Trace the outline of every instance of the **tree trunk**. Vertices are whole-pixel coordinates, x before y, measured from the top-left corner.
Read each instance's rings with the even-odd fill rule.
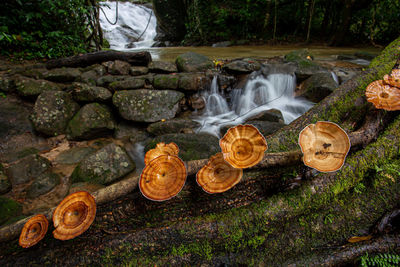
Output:
[[[366,252],[387,252],[391,248],[398,249],[398,233],[381,237],[371,230],[385,213],[396,208],[400,200],[400,116],[398,112],[378,112],[366,117],[366,111],[374,111],[369,103],[365,103],[364,92],[367,85],[390,71],[400,54],[400,38],[382,53],[361,76],[340,86],[331,95],[284,129],[268,137],[269,151],[275,152],[273,156],[291,155],[295,160],[292,166],[264,165],[258,169],[246,170],[243,181],[225,193],[212,195],[205,193],[197,185],[193,176],[189,177],[186,185],[178,196],[166,202],[153,202],[144,198],[137,190],[113,201],[99,205],[95,221],[88,231],[73,240],[63,242],[52,238],[50,234],[36,246],[26,250],[18,248],[17,240],[0,243],[0,266],[57,264],[64,265],[169,265],[247,265],[286,266],[290,264],[336,266],[350,261]],[[299,154],[288,152],[298,150],[297,141],[299,131],[306,125],[321,120],[337,122],[352,134],[353,148],[341,170],[333,173],[312,172],[313,177],[305,178],[304,173],[310,170],[297,163]],[[347,241],[351,236],[374,235],[372,239],[361,244],[349,245]],[[202,164],[193,164],[191,173]],[[268,159],[261,164],[270,164]],[[134,182],[122,185],[127,187]],[[101,198],[97,193],[96,200]],[[363,142],[371,142],[368,146]]]

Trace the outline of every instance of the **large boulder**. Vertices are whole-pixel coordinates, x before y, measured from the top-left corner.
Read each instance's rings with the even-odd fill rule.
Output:
[[[30,181],[51,168],[51,162],[45,158],[35,154],[23,158],[15,163],[9,166],[6,172],[13,186],[29,182]]]
[[[315,73],[329,72],[328,71],[328,70],[319,65],[313,61],[314,57],[309,51],[308,49],[299,49],[301,50],[296,50],[292,51],[284,56],[285,62],[291,62],[296,64],[297,68],[295,71],[295,74],[298,82],[300,82],[308,78]]]
[[[55,91],[60,90],[60,87],[56,84],[52,82],[44,80],[37,80],[30,78],[29,78],[22,76],[16,76],[15,80],[15,85],[17,93],[22,96],[29,97],[35,97],[41,94],[42,92],[47,91]]]
[[[98,87],[96,86],[83,83],[73,83],[72,88],[71,86],[72,94],[72,95],[75,101],[82,102],[104,102],[111,99],[112,97],[112,93],[107,89],[103,87]]]
[[[143,88],[145,84],[145,79],[143,79],[135,77],[130,77],[123,80],[117,81],[115,81],[109,84],[109,86],[112,90],[116,91],[117,90],[129,90]]]
[[[45,73],[44,75],[44,79],[56,82],[72,82],[78,80],[81,74],[80,70],[76,68],[68,68],[62,67],[64,68],[60,68],[52,69]]]
[[[257,120],[258,121],[266,121],[275,122],[284,123],[284,119],[282,114],[280,110],[274,109],[270,109],[261,112],[255,115],[251,116],[247,118],[247,121]]]
[[[123,148],[113,143],[111,143],[81,161],[75,169],[71,177],[72,177],[73,182],[86,182],[102,184],[109,184],[129,173],[135,169],[135,164]]]
[[[184,94],[176,91],[168,90],[156,90],[138,89],[140,90],[120,91],[116,92],[113,97],[113,103],[118,109],[120,114],[124,119],[141,122],[154,122],[175,117],[179,106],[179,102],[184,96]]]
[[[131,65],[127,62],[119,60],[114,60],[116,61],[111,62],[107,65],[109,73],[115,75],[127,75],[130,73]]]
[[[232,74],[244,74],[259,70],[261,68],[261,64],[256,61],[257,60],[251,59],[243,59],[241,60],[235,60],[223,66],[223,68],[227,73]]]
[[[153,61],[148,65],[148,69],[152,72],[157,73],[174,73],[178,71],[176,64],[171,62],[161,61]]]
[[[101,76],[101,77],[97,79],[96,84],[99,86],[104,87],[108,87],[108,85],[114,82],[119,81],[125,80],[130,78],[130,76],[122,75],[115,76],[113,75],[104,75],[106,76]]]
[[[315,103],[319,102],[327,96],[334,91],[334,89],[338,87],[338,85],[334,79],[331,73],[316,73],[302,83],[301,86],[300,92],[297,93],[298,96],[302,96]]]
[[[78,112],[72,119],[68,124],[67,131],[67,135],[68,139],[78,140],[89,139],[99,137],[111,133],[114,129],[116,124],[112,115],[111,111],[109,107],[105,105],[97,103],[91,103],[82,107]]]
[[[208,89],[211,85],[211,80],[207,78],[204,74],[200,73],[182,73],[178,75],[180,76],[179,81],[178,87],[180,90],[189,91],[199,91]]]
[[[193,52],[188,52],[178,56],[176,59],[176,63],[177,67],[180,72],[195,72],[204,71],[208,69],[212,68],[213,64],[211,60],[207,57],[203,55]]]
[[[157,89],[169,89],[174,90],[178,88],[179,80],[179,76],[170,74],[171,75],[163,74],[159,74],[154,76],[153,86]]]
[[[147,67],[141,66],[132,66],[130,70],[130,74],[133,76],[145,75],[146,74],[150,71],[149,70]]]
[[[201,125],[200,123],[193,121],[189,119],[171,119],[173,120],[162,121],[153,123],[148,126],[147,129],[148,132],[154,135],[162,135],[166,134],[177,133],[194,132],[195,129],[200,127]]]
[[[92,153],[96,151],[97,150],[91,147],[74,147],[60,153],[56,158],[55,161],[56,162],[60,164],[76,164],[83,160],[85,158]]]
[[[27,189],[27,196],[30,198],[35,198],[46,193],[50,191],[56,186],[60,183],[60,177],[58,174],[50,172],[46,172],[37,177],[34,181]]]
[[[72,98],[68,93],[61,91],[46,91],[39,95],[36,101],[31,119],[33,123],[34,127],[37,131],[47,135],[52,136],[64,133],[68,123],[74,115],[79,109],[79,106]]]
[[[96,82],[99,77],[101,77],[107,73],[107,70],[105,66],[99,64],[95,64],[95,65],[90,66],[83,69],[83,72],[80,77],[80,81],[89,84],[96,85]]]
[[[123,121],[117,125],[114,134],[114,138],[119,139],[123,139],[128,140],[132,143],[135,143],[142,142],[148,139],[150,135],[147,133],[145,129],[139,128],[131,122],[130,123],[125,121]]]
[[[173,142],[177,144],[179,148],[179,157],[186,161],[200,159],[208,158],[216,153],[220,152],[219,141],[217,137],[207,134],[180,133],[178,134],[170,134],[159,136],[155,138],[146,145],[145,150],[147,151],[155,147],[157,143],[163,142],[168,143]]]

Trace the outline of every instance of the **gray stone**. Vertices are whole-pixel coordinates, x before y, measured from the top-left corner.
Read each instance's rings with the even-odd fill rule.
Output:
[[[90,139],[94,138],[101,137],[110,133],[115,127],[115,122],[109,107],[103,104],[95,103],[91,103],[82,107],[77,113],[70,121],[67,128],[67,139],[79,140]]]
[[[128,75],[130,72],[131,65],[127,62],[118,60],[114,60],[108,67],[108,71],[110,74],[117,75]]]
[[[96,82],[99,77],[99,76],[94,70],[90,70],[83,73],[82,74],[80,78],[80,81],[88,84],[95,85],[96,85]]]
[[[109,84],[109,87],[113,90],[129,90],[143,88],[145,84],[145,80],[140,78],[134,77],[130,77],[123,80],[117,81],[115,81]]]
[[[91,193],[91,194],[95,192],[100,189],[104,188],[106,186],[102,185],[93,183],[85,182],[80,182],[72,184],[69,190],[69,194],[70,194],[81,191],[85,191]]]
[[[236,78],[233,76],[228,75],[224,75],[220,74],[219,76],[218,74],[218,80],[217,78],[218,85],[220,89],[225,90],[225,89],[233,87],[236,81]]]
[[[162,121],[150,124],[147,128],[148,132],[154,135],[161,135],[175,133],[184,133],[185,131],[192,130],[192,131],[197,128],[201,126],[201,124],[197,122],[193,121],[189,119],[173,119],[162,122]]]
[[[204,98],[198,95],[193,95],[192,97],[191,95],[188,101],[189,106],[194,110],[200,110],[204,108],[206,104]]]
[[[258,121],[264,121],[275,122],[284,123],[284,119],[282,114],[280,110],[274,109],[269,109],[271,110],[267,110],[263,111],[256,115],[247,118],[247,121],[257,120]]]
[[[256,61],[257,60],[251,59],[244,59],[240,60],[235,60],[229,63],[224,65],[223,68],[227,73],[232,74],[244,74],[259,70],[261,68],[261,64]]]
[[[26,183],[48,170],[51,166],[51,162],[45,158],[38,155],[30,155],[9,166],[6,172],[13,186],[20,184]]]
[[[74,115],[79,109],[79,106],[72,98],[68,93],[61,91],[46,91],[40,94],[35,103],[34,110],[31,119],[36,130],[47,135],[52,136],[58,135],[64,133],[67,125]]]
[[[74,147],[72,148],[62,152],[56,157],[55,161],[60,164],[76,164],[83,160],[86,157],[92,153],[96,151],[97,150],[91,147]]]
[[[0,164],[0,194],[4,194],[10,191],[11,189],[11,184],[8,178],[3,171],[3,167],[1,163]]]
[[[107,89],[103,87],[99,87],[82,83],[73,83],[72,88],[72,95],[74,99],[74,100],[84,102],[104,102],[111,99],[113,97],[112,96],[111,92]]]
[[[130,76],[120,76],[106,75],[97,79],[96,83],[98,86],[107,87],[108,87],[109,84],[117,81],[121,81],[130,78]]]
[[[145,148],[146,151],[155,147],[157,143],[163,142],[166,143],[175,142],[178,146],[180,151],[179,156],[182,160],[186,161],[200,159],[208,158],[216,153],[220,152],[219,141],[217,137],[207,134],[180,133],[178,134],[170,134],[158,136],[156,137],[147,144]]]
[[[14,76],[10,75],[8,75],[0,74],[0,90],[4,92],[12,92],[15,88]]]
[[[177,57],[175,62],[179,71],[182,72],[195,72],[204,71],[213,67],[213,64],[211,60],[207,57],[203,55],[193,52],[189,52],[182,54]]]
[[[211,85],[211,80],[207,78],[204,74],[200,73],[194,73],[196,74],[188,73],[183,73],[179,74],[179,82],[178,87],[180,90],[189,91],[199,91],[208,89]]]
[[[28,187],[27,192],[27,196],[30,198],[35,198],[46,193],[50,191],[56,186],[60,183],[60,177],[57,173],[46,172],[37,177],[33,183]]]
[[[121,122],[123,123],[118,124],[115,130],[114,134],[114,138],[119,139],[129,139],[129,141],[133,143],[142,142],[149,138],[149,134],[143,129],[137,127],[131,123],[125,122]]]
[[[296,95],[298,95],[306,98],[311,101],[316,103],[322,100],[336,89],[338,85],[333,78],[331,73],[316,73],[302,83],[300,93]]]
[[[113,97],[113,103],[118,109],[120,114],[124,119],[129,120],[143,122],[154,122],[159,121],[162,119],[169,119],[174,118],[178,110],[179,102],[184,96],[184,94],[176,91],[168,90],[156,90],[138,89],[140,90],[122,91],[116,92]]]
[[[107,145],[93,154],[81,161],[75,169],[71,177],[72,177],[73,182],[86,182],[102,184],[109,184],[129,173],[135,169],[135,164],[123,148],[113,143]]]
[[[56,84],[55,83],[44,80],[36,80],[34,79],[21,76],[16,76],[15,81],[16,90],[19,95],[27,97],[31,97],[29,96],[35,97],[41,94],[42,92],[47,91],[55,91],[60,90],[60,87]]]
[[[154,76],[153,86],[157,89],[170,89],[174,90],[178,88],[179,78],[179,76],[177,75],[169,74],[171,75],[165,74],[159,74]]]
[[[96,73],[97,75],[102,76],[106,74],[107,72],[107,68],[104,66],[99,64],[95,64],[90,66],[89,66],[83,69],[84,72],[92,71]]]
[[[148,67],[151,72],[158,73],[173,73],[178,71],[176,64],[172,63],[173,62],[159,61],[152,61],[148,66]]]
[[[71,82],[75,81],[80,77],[81,73],[79,69],[75,68],[56,68],[50,70],[44,74],[44,78],[51,81],[58,82]]]
[[[139,66],[132,66],[130,70],[130,74],[133,76],[145,75],[146,74],[150,71],[149,70],[147,67]]]

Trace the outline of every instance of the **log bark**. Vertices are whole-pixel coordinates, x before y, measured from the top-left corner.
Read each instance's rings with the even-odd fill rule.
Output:
[[[54,68],[69,67],[84,67],[108,61],[112,61],[117,60],[125,61],[133,65],[142,66],[147,66],[152,59],[150,53],[146,51],[144,52],[131,52],[109,51],[98,51],[100,52],[86,53],[88,54],[78,55],[74,56],[65,58],[49,60],[46,64],[46,68],[50,69]]]

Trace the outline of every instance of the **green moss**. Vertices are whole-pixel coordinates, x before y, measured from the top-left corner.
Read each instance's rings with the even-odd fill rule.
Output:
[[[11,199],[4,197],[0,196],[0,225],[5,223],[6,222],[10,219],[18,215],[22,212],[22,206],[17,202]]]

